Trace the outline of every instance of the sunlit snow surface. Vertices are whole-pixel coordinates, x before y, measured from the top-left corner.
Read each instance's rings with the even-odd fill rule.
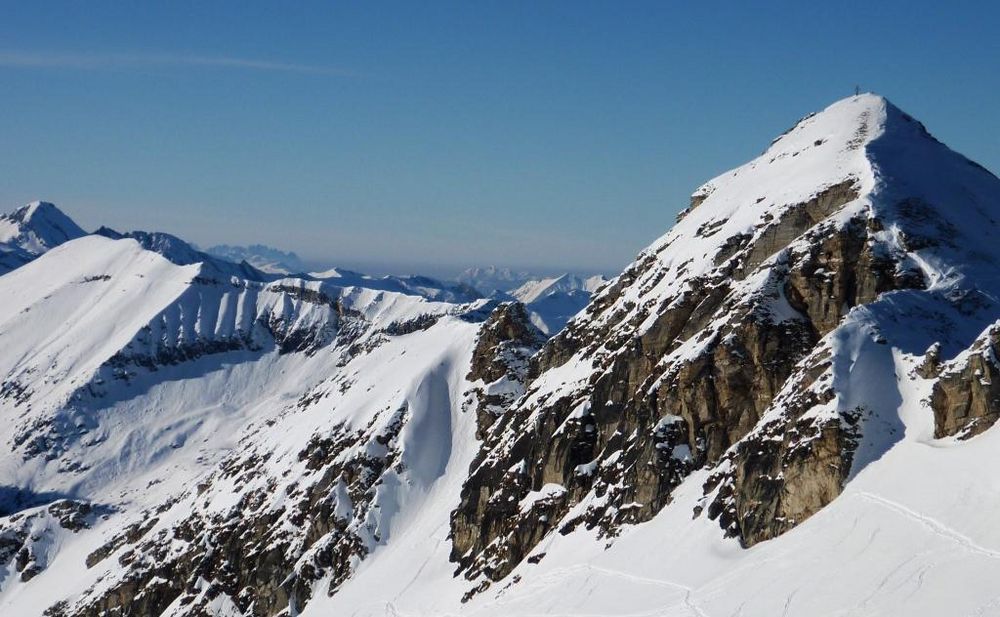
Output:
[[[855,474],[835,502],[783,536],[746,549],[723,537],[717,522],[691,515],[709,470],[696,471],[674,492],[674,501],[650,522],[625,528],[617,539],[597,540],[592,532],[552,533],[531,554],[546,554],[537,564],[523,563],[508,577],[464,604],[459,601],[471,586],[449,561],[449,517],[477,449],[475,412],[463,410],[469,385],[465,380],[478,325],[458,317],[454,305],[411,295],[336,284],[336,274],[298,285],[328,293],[381,326],[430,314],[439,316],[434,326],[399,336],[343,364],[334,352],[280,354],[268,345],[204,356],[117,384],[103,380],[100,366],[157,322],[171,341],[223,340],[260,315],[283,314],[295,323],[323,327],[330,313],[293,302],[267,286],[198,291],[199,265],[177,266],[129,241],[90,237],[71,241],[0,279],[0,376],[20,376],[32,387],[30,411],[2,402],[4,444],[36,418],[55,419],[66,437],[53,461],[5,451],[0,458],[3,483],[45,494],[81,497],[116,508],[91,530],[73,534],[50,524],[46,538],[47,568],[25,585],[11,572],[0,571],[0,615],[38,615],[54,602],[115,581],[114,558],[87,569],[83,559],[145,510],[193,489],[233,449],[272,452],[264,474],[306,474],[295,458],[310,437],[343,422],[360,426],[405,403],[412,414],[400,438],[405,469],[380,489],[378,515],[371,521],[380,538],[337,594],[328,597],[324,580],[301,615],[666,616],[877,615],[1000,615],[1000,528],[994,519],[1000,508],[997,428],[968,441],[934,440],[928,383],[913,372],[928,345],[941,341],[946,360],[966,348],[990,323],[989,315],[962,320],[942,303],[936,313],[933,295],[971,289],[993,307],[999,293],[996,226],[1000,181],[935,142],[880,97],[864,95],[839,102],[781,137],[760,158],[710,181],[698,191],[706,200],[639,257],[653,254],[668,275],[632,285],[621,301],[639,304],[677,296],[690,276],[710,270],[721,242],[845,179],[857,180],[861,196],[834,216],[845,217],[870,209],[891,222],[897,195],[924,197],[948,225],[928,224],[962,240],[913,256],[932,288],[925,292],[895,292],[852,312],[821,344],[832,354],[831,375],[838,397],[813,413],[832,413],[864,401],[886,430],[866,432]],[[531,387],[529,398],[581,389],[594,369],[580,356],[543,374]],[[353,385],[303,409],[295,405],[302,395],[340,376]],[[236,491],[217,484],[206,507],[224,511],[236,502]],[[212,606],[221,615],[237,615],[224,596]],[[97,401],[80,394],[88,384],[105,392]],[[749,294],[761,281],[751,276],[740,283]],[[179,513],[173,511],[157,524],[165,530]],[[75,472],[61,468],[68,459],[83,462]],[[696,234],[707,225],[719,227],[714,235]],[[560,490],[549,484],[530,499]],[[695,353],[693,340],[674,353]],[[879,345],[873,331],[893,342]]]

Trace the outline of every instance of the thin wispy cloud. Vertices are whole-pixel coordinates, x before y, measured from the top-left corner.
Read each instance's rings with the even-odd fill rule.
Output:
[[[352,77],[353,72],[339,67],[293,63],[227,56],[212,56],[165,53],[81,53],[4,51],[0,50],[0,67],[15,68],[56,68],[88,70],[168,67],[196,67],[237,69]]]

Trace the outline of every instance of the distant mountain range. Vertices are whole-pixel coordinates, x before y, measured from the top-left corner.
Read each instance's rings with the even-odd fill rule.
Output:
[[[518,270],[490,265],[481,267],[473,267],[465,270],[457,277],[458,281],[472,286],[488,297],[501,293],[508,292],[532,280],[538,280],[543,277],[523,270]]]
[[[555,276],[542,276],[525,271],[519,271],[493,266],[466,269],[458,278],[460,282],[473,286],[485,296],[505,300],[516,300],[525,304],[533,322],[543,333],[552,334],[562,329],[566,323],[586,306],[593,292],[608,281],[603,275],[581,276],[570,274],[563,274]]]
[[[258,244],[247,246],[217,245],[204,250],[208,254],[237,263],[245,261],[263,272],[285,274],[305,273],[309,270],[296,253]]]

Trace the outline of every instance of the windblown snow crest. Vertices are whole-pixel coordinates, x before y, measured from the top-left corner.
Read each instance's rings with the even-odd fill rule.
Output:
[[[0,612],[57,617],[112,615],[330,615],[742,614],[877,612],[906,606],[941,613],[933,591],[956,582],[923,580],[936,564],[972,563],[978,571],[1000,573],[1000,563],[963,505],[931,517],[915,510],[926,490],[906,490],[911,474],[929,483],[963,482],[963,500],[990,508],[992,496],[976,493],[968,461],[994,450],[992,426],[1000,415],[1000,252],[997,248],[1000,179],[934,140],[920,124],[879,96],[861,94],[803,119],[754,160],[699,187],[676,224],[612,282],[550,279],[518,290],[527,303],[556,290],[595,292],[586,308],[550,339],[529,304],[479,299],[475,292],[422,277],[369,277],[341,270],[292,276],[210,256],[167,234],[69,233],[32,252],[0,281],[0,412],[6,417],[0,493]],[[971,614],[992,602],[993,577],[969,577],[960,609]],[[865,580],[830,581],[851,560]],[[18,222],[17,247],[29,246]],[[963,478],[936,479],[938,468]]]

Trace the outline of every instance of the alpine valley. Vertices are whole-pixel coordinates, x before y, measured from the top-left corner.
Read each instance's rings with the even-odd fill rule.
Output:
[[[923,125],[878,95],[861,94],[806,117],[772,142],[761,156],[698,187],[674,226],[614,279],[563,276],[537,280],[495,268],[468,272],[459,284],[414,275],[375,277],[339,269],[305,274],[296,255],[262,247],[216,247],[207,253],[170,234],[82,229],[53,205],[39,201],[0,218],[0,615],[33,617],[166,616],[559,616],[1000,615],[1000,473],[1000,262],[1000,179],[931,137]]]

